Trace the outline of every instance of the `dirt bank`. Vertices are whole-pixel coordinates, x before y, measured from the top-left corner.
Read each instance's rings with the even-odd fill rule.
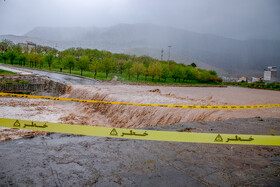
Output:
[[[131,140],[83,136],[77,136],[62,134],[52,134],[48,136],[38,136],[32,139],[26,139],[14,140],[0,143],[0,186],[7,186],[279,186],[280,170],[280,146],[250,146],[183,143]],[[280,131],[280,119],[263,118],[265,119],[256,118],[250,119],[246,118],[217,122],[186,122],[169,126],[151,127],[147,129],[177,131],[187,130],[203,132],[269,134],[274,130],[278,136]]]
[[[259,90],[235,87],[219,88],[203,88],[181,87],[138,86],[128,85],[103,85],[101,86],[72,86],[63,97],[98,100],[138,103],[167,104],[192,105],[252,105],[273,104],[280,103],[280,92],[267,90]],[[66,123],[71,123],[102,126],[110,126],[130,128],[135,128],[151,126],[168,125],[185,121],[218,121],[237,118],[266,117],[280,117],[280,112],[279,108],[256,109],[246,110],[213,110],[191,109],[164,108],[114,105],[94,104],[80,103],[75,105],[75,112],[60,119]]]
[[[12,81],[10,82],[24,81],[28,82],[30,84],[38,84],[42,85],[41,89],[33,92],[31,92],[31,94],[42,95],[55,96],[59,96],[65,93],[67,85],[57,82],[54,81],[45,76],[29,75],[0,75],[1,82]]]

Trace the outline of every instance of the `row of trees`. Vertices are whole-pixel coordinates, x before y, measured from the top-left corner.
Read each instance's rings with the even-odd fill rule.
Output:
[[[130,55],[119,53],[114,54],[110,52],[93,49],[71,48],[63,51],[59,51],[53,48],[41,46],[37,46],[30,49],[23,48],[14,44],[10,41],[5,40],[0,43],[0,58],[5,63],[11,63],[12,65],[16,62],[19,66],[27,66],[39,68],[46,67],[46,66],[50,69],[54,68],[69,69],[70,74],[74,70],[80,70],[82,76],[84,71],[90,71],[93,73],[93,77],[96,78],[98,73],[102,72],[106,74],[106,80],[110,73],[118,73],[127,76],[129,80],[134,76],[138,81],[139,77],[144,77],[146,81],[149,76],[153,80],[157,79],[164,81],[171,78],[175,81],[198,82],[208,83],[213,82],[222,82],[221,78],[218,78],[215,71],[208,71],[196,68],[196,64],[192,63],[191,65],[179,64],[173,61],[168,62],[166,61],[160,61],[147,56],[136,57],[135,55]]]

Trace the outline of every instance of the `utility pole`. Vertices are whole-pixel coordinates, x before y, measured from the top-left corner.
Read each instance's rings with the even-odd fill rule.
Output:
[[[168,62],[168,66],[169,66],[170,56],[170,48],[173,46],[170,45],[168,46],[169,50]]]
[[[163,59],[163,54],[164,50],[162,48],[161,53],[161,62]]]

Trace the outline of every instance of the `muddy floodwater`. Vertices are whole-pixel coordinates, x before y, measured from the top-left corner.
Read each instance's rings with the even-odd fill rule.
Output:
[[[144,127],[169,125],[180,122],[191,121],[220,121],[229,119],[240,118],[271,117],[280,118],[280,108],[274,108],[230,110],[196,109],[169,108],[157,107],[130,106],[120,105],[80,103],[61,101],[55,101],[21,98],[0,97],[0,117],[9,118],[65,123],[86,125],[129,128],[140,128]],[[76,85],[68,86],[66,93],[62,97],[108,101],[112,101],[136,103],[163,104],[186,105],[255,105],[276,104],[280,103],[280,91],[250,89],[235,87],[206,87],[176,87],[154,86],[119,85]],[[6,139],[19,137],[27,133],[23,130],[10,129],[0,128],[1,135],[0,140],[2,141]]]
[[[280,146],[254,146],[203,144],[149,141],[106,138],[53,133],[4,128],[0,128],[0,185],[9,186],[150,186],[280,186]],[[23,98],[0,97],[0,118],[8,118],[85,125],[130,128],[142,128],[154,130],[161,130],[187,132],[242,134],[280,135],[280,108],[247,109],[239,110],[212,110],[133,106],[102,104],[95,104]],[[65,94],[59,97],[137,103],[183,105],[257,105],[280,104],[280,91],[250,89],[234,87],[183,87],[126,85],[118,83],[114,84],[84,85],[68,85]]]
[[[110,101],[137,103],[160,104],[183,105],[255,105],[276,104],[280,103],[280,91],[261,90],[233,87],[215,87],[206,88],[204,87],[175,87],[127,85],[102,85],[98,86],[71,86],[63,97]],[[64,122],[76,123],[90,125],[109,126],[131,128],[135,128],[151,126],[168,125],[179,122],[190,121],[218,121],[237,118],[266,117],[280,117],[280,112],[279,108],[232,110],[214,110],[171,108],[134,106],[96,104],[80,103],[75,103],[75,111],[68,116],[61,118]]]

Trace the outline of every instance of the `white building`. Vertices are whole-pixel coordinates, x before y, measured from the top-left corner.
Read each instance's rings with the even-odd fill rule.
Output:
[[[260,78],[254,77],[252,77],[252,81],[250,82],[255,82],[260,81]]]
[[[277,67],[275,66],[269,66],[268,68],[264,70],[264,82],[267,83],[277,82]]]

